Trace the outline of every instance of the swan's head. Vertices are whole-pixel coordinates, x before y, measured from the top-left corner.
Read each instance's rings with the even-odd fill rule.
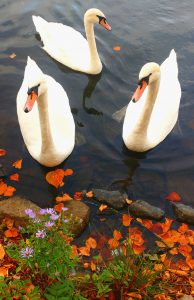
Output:
[[[94,8],[92,8],[87,10],[84,16],[84,19],[85,23],[98,23],[102,26],[108,30],[111,30],[111,26],[107,23],[106,18],[102,11],[99,11],[101,10]]]
[[[139,79],[138,86],[132,97],[132,101],[135,102],[137,102],[141,97],[146,87],[150,84],[156,80],[160,77],[160,67],[157,63],[151,62],[147,63],[141,68],[139,75]]]
[[[26,102],[24,106],[24,112],[28,113],[29,112],[31,111],[35,102],[38,98],[40,95],[44,93],[46,89],[46,85],[44,79],[44,74],[35,62],[35,61],[28,57],[27,61],[27,65],[26,65],[24,77],[27,83],[28,88],[27,88],[26,92],[27,98]]]

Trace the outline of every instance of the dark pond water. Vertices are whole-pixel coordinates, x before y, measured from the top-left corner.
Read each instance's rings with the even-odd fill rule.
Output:
[[[26,196],[41,206],[51,206],[56,192],[45,182],[44,177],[48,169],[41,166],[32,159],[25,148],[19,127],[16,112],[16,96],[22,82],[26,59],[28,55],[35,60],[44,72],[54,77],[65,89],[69,97],[71,106],[73,110],[77,134],[85,140],[83,144],[77,145],[69,158],[60,167],[73,169],[75,174],[67,179],[63,191],[71,194],[84,189],[89,190],[93,187],[109,189],[127,189],[130,198],[135,199],[141,198],[165,210],[167,214],[171,214],[171,207],[164,198],[170,191],[175,191],[181,194],[184,204],[193,205],[194,189],[194,21],[193,16],[194,4],[192,0],[181,1],[173,0],[169,1],[165,0],[125,0],[119,1],[113,0],[89,1],[40,0],[0,0],[0,89],[1,93],[0,104],[0,147],[8,150],[8,155],[0,160],[8,173],[14,173],[10,163],[23,157],[23,167],[21,171],[21,180],[17,187],[17,193]],[[150,60],[160,63],[167,57],[172,48],[176,49],[179,68],[179,77],[182,89],[182,96],[178,124],[166,139],[159,146],[145,154],[137,154],[125,151],[121,136],[122,124],[113,120],[112,114],[127,104],[136,86],[138,74],[142,65]],[[107,20],[112,27],[112,31],[108,32],[99,26],[95,26],[95,32],[98,50],[103,63],[103,73],[99,76],[89,76],[72,71],[51,59],[40,47],[40,42],[37,38],[31,15],[39,15],[50,21],[60,22],[72,26],[84,34],[83,17],[86,10],[92,7],[98,7],[106,14]],[[121,52],[112,51],[115,45],[121,45]],[[9,55],[14,52],[17,56],[12,60]]]

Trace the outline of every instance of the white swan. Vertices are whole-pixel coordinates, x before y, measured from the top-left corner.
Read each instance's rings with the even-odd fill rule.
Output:
[[[98,54],[94,34],[94,23],[98,23],[108,30],[111,30],[111,26],[107,23],[105,15],[98,9],[92,8],[87,10],[84,16],[84,21],[85,29],[87,40],[82,36],[82,34],[71,27],[58,23],[48,22],[42,18],[38,16],[32,16],[33,21],[37,31],[40,35],[42,41],[44,45],[43,49],[53,58],[72,69],[82,72],[90,74],[97,74],[101,72],[102,68],[102,64]]]
[[[73,117],[70,109],[69,100],[65,91],[62,86],[51,77],[43,73],[34,61],[28,57],[27,64],[25,70],[23,81],[17,96],[17,114],[22,135],[27,148],[32,157],[41,164],[48,167],[52,167],[57,165],[64,161],[70,154],[74,148],[75,138],[75,126]]]
[[[139,83],[130,103],[128,105],[125,116],[123,127],[123,134],[122,134],[124,142],[127,148],[134,151],[141,152],[146,151],[154,147],[164,140],[173,128],[177,120],[178,116],[181,94],[181,89],[178,77],[178,68],[175,50],[171,50],[169,57],[160,66],[153,62],[145,64],[142,68],[139,74]]]

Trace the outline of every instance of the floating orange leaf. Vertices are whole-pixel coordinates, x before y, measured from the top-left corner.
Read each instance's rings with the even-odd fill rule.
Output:
[[[86,241],[86,246],[89,248],[95,249],[97,247],[97,243],[95,239],[91,237],[89,237]]]
[[[83,256],[90,256],[90,248],[86,247],[81,247],[80,246],[79,251]]]
[[[95,195],[94,194],[93,191],[90,191],[86,193],[86,197],[91,198]]]
[[[11,197],[16,190],[14,187],[10,186],[9,185],[4,193],[4,196]]]
[[[158,247],[162,248],[166,248],[168,246],[166,244],[160,241],[155,241],[155,243],[156,243]]]
[[[8,275],[8,269],[4,267],[0,267],[0,276],[5,277],[9,276]]]
[[[113,48],[113,50],[117,52],[121,51],[121,46],[119,45],[115,45]]]
[[[0,150],[0,156],[2,156],[6,155],[7,152],[5,151],[7,150],[1,149]]]
[[[65,175],[65,171],[62,169],[56,169],[56,170],[48,172],[46,175],[46,181],[50,184],[56,187],[57,189],[59,186],[63,186],[64,182],[63,184],[63,179]]]
[[[165,199],[170,201],[177,202],[181,200],[181,196],[176,192],[172,192],[166,196]]]
[[[10,175],[9,179],[13,181],[19,181],[19,174],[17,173]]]
[[[18,169],[21,169],[22,165],[22,159],[18,160],[12,164],[12,166]]]
[[[8,237],[17,237],[18,235],[18,230],[15,228],[11,228],[13,229],[9,229],[4,232],[5,236]]]
[[[99,208],[99,209],[101,212],[108,208],[108,206],[104,204],[101,204]]]
[[[60,202],[65,201],[63,202],[73,200],[70,196],[70,195],[66,193],[61,196],[58,196],[54,199],[58,202]]]
[[[2,260],[3,259],[5,255],[5,251],[3,246],[4,245],[0,244],[0,260]]]
[[[0,195],[3,195],[4,193],[7,189],[7,184],[3,183],[5,182],[0,182]]]
[[[69,176],[73,174],[73,170],[71,169],[67,169],[65,170],[64,171],[64,176]]]
[[[134,219],[129,215],[127,214],[123,214],[122,217],[122,223],[124,226],[128,226],[132,223],[130,222]]]
[[[17,56],[16,55],[14,52],[8,56],[12,59],[13,59]]]
[[[169,253],[172,255],[177,255],[178,253],[178,251],[176,247],[171,249],[170,248]]]
[[[108,242],[110,249],[116,249],[119,245],[118,239],[117,241],[115,238],[112,238],[108,240]]]
[[[74,196],[74,200],[82,200],[82,192],[75,192]]]
[[[58,204],[54,206],[54,209],[55,211],[60,213],[60,211],[61,213],[64,206],[64,204],[62,203],[58,203]]]
[[[120,240],[122,236],[120,232],[116,230],[114,230],[113,234],[114,240],[115,238],[118,242]]]

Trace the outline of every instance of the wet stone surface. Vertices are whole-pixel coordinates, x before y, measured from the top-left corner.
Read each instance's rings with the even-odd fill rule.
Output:
[[[190,206],[179,203],[173,203],[172,206],[173,206],[173,210],[175,215],[175,217],[177,221],[189,224],[194,225],[194,209],[191,207]]]
[[[156,206],[151,205],[143,200],[136,200],[128,207],[129,211],[135,216],[138,217],[151,219],[156,220],[161,220],[164,216],[164,211],[159,208],[155,207]]]
[[[105,203],[110,206],[116,209],[121,209],[125,207],[127,203],[126,204],[126,200],[128,197],[126,193],[122,193],[119,191],[111,191],[100,189],[92,189],[94,195],[94,199],[98,201],[98,202]]]

